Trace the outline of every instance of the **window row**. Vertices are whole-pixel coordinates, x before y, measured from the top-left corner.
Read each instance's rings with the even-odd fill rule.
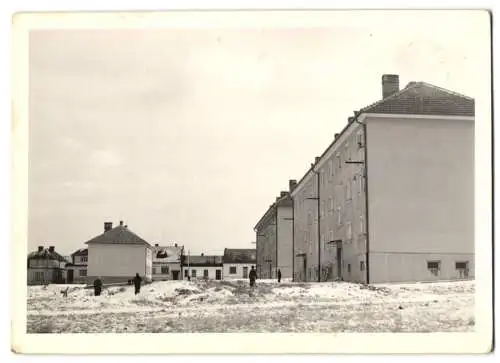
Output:
[[[469,261],[456,261],[455,264],[455,269],[458,273],[460,277],[464,278],[469,276]],[[427,261],[427,268],[430,273],[434,276],[440,276],[441,272],[441,261],[439,260],[434,260],[432,261]]]

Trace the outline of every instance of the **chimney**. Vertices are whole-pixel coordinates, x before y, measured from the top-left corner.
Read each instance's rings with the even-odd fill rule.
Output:
[[[112,222],[104,222],[104,230],[105,232],[111,230],[112,228]]]
[[[348,117],[348,122],[349,124],[353,122],[355,117],[351,116],[353,117]]]
[[[399,77],[398,75],[390,74],[384,74],[382,77],[382,83],[383,99],[387,98],[388,97],[399,91]]]
[[[284,197],[289,193],[285,191],[281,191],[280,193],[280,197]]]
[[[334,137],[335,141],[339,136],[339,133],[335,133]]]
[[[42,247],[44,246],[38,246],[38,252],[42,252],[44,248]]]
[[[280,197],[276,197],[276,202],[279,202],[277,201],[281,198]]]
[[[155,244],[155,247],[159,247],[159,244]]]
[[[53,246],[49,246],[49,252],[51,252],[51,253],[55,251],[55,247]]]
[[[123,221],[121,221],[119,222],[120,226],[123,226]]]
[[[204,256],[204,253],[201,253],[201,256]]]
[[[289,180],[289,192],[292,192],[295,188],[297,184],[297,181],[293,179],[291,180]]]
[[[176,247],[178,247],[178,244],[176,243],[173,245]]]

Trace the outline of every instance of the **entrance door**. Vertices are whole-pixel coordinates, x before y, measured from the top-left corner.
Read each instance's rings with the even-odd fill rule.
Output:
[[[337,261],[337,277],[341,279],[342,279],[342,247],[341,245],[337,245],[336,257]]]
[[[246,266],[244,267],[243,268],[243,276],[241,277],[245,278],[248,278],[248,267]]]
[[[179,280],[179,277],[180,271],[176,270],[172,270],[172,276],[173,280]]]
[[[216,275],[216,280],[221,280],[222,277],[221,270],[219,269],[216,270],[216,274],[215,277]]]
[[[303,274],[304,278],[303,281],[307,281],[307,259],[305,256],[303,259]]]
[[[74,280],[74,270],[70,269],[68,269],[67,272],[67,282],[68,284],[72,284]]]

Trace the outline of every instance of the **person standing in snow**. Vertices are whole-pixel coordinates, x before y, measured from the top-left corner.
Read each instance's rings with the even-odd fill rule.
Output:
[[[138,273],[136,273],[136,275],[134,279],[133,278],[135,290],[135,294],[138,294],[140,292],[141,284],[142,280]]]
[[[249,274],[250,286],[253,287],[257,278],[256,269],[255,271],[254,266],[252,266]]]
[[[281,272],[279,268],[277,274],[278,279],[278,283],[280,283],[281,279]]]
[[[100,277],[99,277],[95,280],[94,281],[94,292],[95,296],[100,296],[102,289],[102,285],[103,285],[102,281]]]

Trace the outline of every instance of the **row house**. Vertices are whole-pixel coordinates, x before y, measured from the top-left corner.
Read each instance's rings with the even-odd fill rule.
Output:
[[[256,267],[258,278],[263,279],[276,278],[278,269],[280,270],[283,278],[288,278],[292,277],[293,267],[293,254],[292,245],[293,223],[293,201],[288,191],[282,191],[275,201],[261,218],[254,228],[256,235]],[[290,187],[297,181],[291,180]]]
[[[171,280],[178,280],[182,279],[182,257],[184,253],[184,247],[175,243],[174,245],[166,246],[159,246],[159,244],[155,244],[153,248],[152,273],[152,279],[156,281]]]
[[[49,246],[49,248],[44,248],[43,246],[39,246],[37,250],[28,254],[27,259],[27,284],[32,285],[51,283],[64,283],[66,278],[65,267],[69,261],[57,252],[55,250],[55,246]]]
[[[471,278],[474,274],[474,99],[424,82],[411,82],[400,91],[398,75],[383,75],[382,80],[382,100],[362,109],[349,118],[347,124],[321,156],[317,158],[303,177],[290,192],[294,207],[293,270],[296,281],[327,281],[337,279],[367,283],[429,281]]]
[[[252,267],[256,268],[255,267],[256,263],[256,249],[237,249],[225,248],[223,256],[223,280],[240,279],[246,279],[249,277],[249,273]]]
[[[192,278],[193,279],[200,279],[223,280],[223,256],[210,256],[202,254],[200,255],[193,255],[183,256],[183,263],[184,279]]]

